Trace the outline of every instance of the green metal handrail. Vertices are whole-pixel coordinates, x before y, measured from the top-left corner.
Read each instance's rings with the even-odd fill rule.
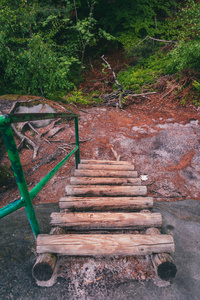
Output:
[[[7,151],[11,164],[18,187],[20,192],[21,198],[15,201],[0,209],[0,219],[11,213],[25,206],[25,208],[35,239],[40,232],[40,230],[35,213],[32,203],[32,201],[34,198],[46,184],[72,155],[75,154],[75,164],[77,169],[80,159],[79,142],[78,119],[79,115],[71,113],[70,114],[64,113],[40,113],[22,114],[14,114],[0,115],[0,128],[2,135]],[[15,141],[11,126],[12,123],[48,119],[52,119],[55,118],[59,118],[74,119],[75,123],[75,129],[76,147],[54,167],[30,192],[28,189],[24,174],[20,160]]]

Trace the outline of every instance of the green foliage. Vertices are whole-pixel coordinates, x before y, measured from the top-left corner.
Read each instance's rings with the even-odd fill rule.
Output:
[[[80,90],[76,88],[74,90],[67,95],[63,96],[61,100],[63,102],[67,104],[73,103],[75,104],[88,105],[95,104],[93,103],[100,104],[103,100],[99,97],[99,93],[101,92],[96,91],[91,94],[84,95],[84,93]]]
[[[200,92],[200,82],[196,80],[193,81],[193,86],[196,91]]]
[[[147,85],[155,83],[157,78],[162,75],[166,74],[166,68],[168,61],[168,59],[161,53],[160,55],[156,54],[147,59],[142,61],[136,66],[120,72],[117,77],[118,81],[122,84],[125,89],[129,89],[133,90],[137,92],[140,92],[143,86],[147,86]]]
[[[1,82],[0,93],[21,93],[41,95],[51,98],[60,98],[80,83],[85,55],[89,49],[97,49],[102,39],[113,42],[114,38],[123,45],[127,54],[134,58],[134,62],[137,66],[119,74],[118,79],[125,87],[140,91],[141,87],[154,81],[159,75],[180,72],[186,67],[199,72],[200,52],[199,36],[200,30],[200,2],[191,0],[179,1],[179,10],[176,15],[177,1],[169,0],[144,0],[138,1],[122,0],[90,0],[84,1],[76,0],[0,0],[0,12],[1,16],[0,29],[0,78]],[[152,55],[163,45],[149,40],[142,41],[147,35],[157,38],[169,40],[173,39],[181,41],[165,57],[161,54]],[[70,96],[73,103],[87,103],[92,102],[76,91]]]
[[[27,47],[22,49],[17,52],[12,54],[7,61],[4,77],[8,84],[10,84],[14,92],[29,94],[34,94],[38,95],[41,94],[47,97],[54,97],[54,93],[59,90],[70,90],[73,86],[72,82],[70,82],[70,69],[72,64],[77,61],[74,57],[68,57],[64,55],[63,50],[59,52],[54,51],[55,46],[52,41],[45,42],[40,35],[33,35],[27,44]]]
[[[68,103],[66,104],[72,103],[77,104],[88,105],[90,104],[90,100],[89,102],[88,97],[84,96],[82,92],[80,92],[82,91],[75,88],[74,91],[66,96],[63,97],[63,102]]]
[[[130,68],[125,72],[122,71],[118,76],[118,81],[122,84],[125,89],[130,89],[135,91],[136,92],[140,92],[143,85],[148,84],[148,83],[152,82],[155,77],[155,73],[151,70],[147,69],[145,70],[141,68],[141,69]]]
[[[184,41],[189,40],[192,38],[199,38],[200,30],[200,17],[199,19],[200,13],[200,5],[199,1],[190,0],[186,0],[182,7],[180,7],[180,8],[174,19],[170,20],[169,25],[170,30],[173,30],[174,34],[178,40],[180,40]]]
[[[0,78],[2,83],[0,93],[20,93],[42,95],[49,97],[54,98],[58,91],[69,90],[73,87],[71,67],[75,69],[78,59],[78,52],[74,44],[71,48],[65,45],[59,45],[57,36],[67,25],[69,21],[69,11],[63,9],[62,6],[42,9],[44,3],[40,0],[40,5],[35,1],[30,1],[28,6],[27,1],[23,0],[15,1],[16,6],[4,0],[0,0],[0,5],[1,21],[0,28],[0,60],[1,64],[0,71]]]
[[[169,63],[167,67],[168,72],[172,74],[178,72],[179,72],[185,69],[189,69],[193,70],[200,71],[200,40],[193,40],[186,43],[184,42],[180,42],[175,49],[171,51],[168,55],[169,61]]]
[[[3,165],[5,166],[0,166],[0,183],[1,187],[6,186],[3,188],[7,187],[15,182],[14,180],[14,176],[11,166],[7,165]]]
[[[117,0],[110,1],[108,0],[100,0],[95,10],[94,16],[98,21],[100,25],[107,31],[115,36],[126,31],[133,32],[134,36],[139,37],[144,37],[150,33],[151,28],[155,28],[155,22],[154,18],[156,15],[158,20],[165,18],[171,14],[171,9],[176,5],[175,1],[169,0],[168,1],[162,0],[143,0],[137,1],[123,0],[125,1]]]

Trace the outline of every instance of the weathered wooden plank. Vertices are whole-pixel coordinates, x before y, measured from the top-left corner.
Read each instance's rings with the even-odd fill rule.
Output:
[[[55,236],[51,235],[44,235],[40,234],[37,238],[36,245],[36,253],[44,253],[48,252],[53,253],[57,253],[63,255],[81,255],[79,256],[89,255],[149,255],[153,253],[174,252],[174,241],[172,236],[168,235],[152,235],[136,234],[138,235],[130,234],[83,234],[79,235],[77,234],[59,235]]]
[[[111,170],[115,171],[113,170],[120,171],[133,171],[134,169],[134,165],[114,165],[104,164],[106,165],[102,164],[79,164],[78,167],[78,169],[82,169],[97,170]]]
[[[127,178],[134,178],[138,177],[138,175],[137,171],[120,171],[102,170],[93,170],[79,169],[81,170],[76,169],[75,172],[75,176],[80,177],[110,177]]]
[[[65,189],[66,193],[66,195],[70,195],[99,196],[103,197],[104,196],[145,196],[147,193],[147,187],[145,186],[120,186],[100,185],[72,185],[67,185]]]
[[[149,227],[161,227],[162,223],[162,217],[160,213],[140,213],[106,212],[77,212],[71,213],[73,212],[61,213],[53,212],[51,215],[51,225],[55,226],[71,228],[76,229],[99,229],[103,228],[110,229],[122,228],[131,229],[137,229]]]
[[[152,208],[153,206],[153,199],[150,197],[79,197],[67,196],[69,197],[64,197],[60,198],[59,205],[60,209],[66,209],[79,210],[83,209],[94,210],[110,210],[115,209],[132,210],[145,209]]]
[[[71,177],[70,182],[73,185],[113,185],[133,185],[140,186],[141,184],[141,179],[139,178],[118,178],[100,177]]]
[[[106,164],[110,165],[108,164],[112,165],[110,164],[115,165],[131,165],[131,163],[126,161],[120,161],[104,160],[96,160],[90,159],[92,160],[81,159],[80,163],[83,164]]]
[[[157,253],[159,254],[155,254],[151,255],[152,264],[153,264],[156,274],[163,280],[167,281],[171,281],[176,276],[177,270],[176,266],[171,255],[168,253]],[[160,233],[159,229],[154,227],[155,228],[148,228],[145,233],[147,234],[154,235],[159,235]]]

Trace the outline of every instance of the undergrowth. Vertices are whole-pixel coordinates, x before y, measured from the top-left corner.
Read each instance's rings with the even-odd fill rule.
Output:
[[[64,96],[60,99],[60,101],[66,104],[71,104],[69,103],[85,105],[87,106],[90,105],[98,104],[102,102],[103,101],[99,96],[99,92],[96,91],[86,95],[79,89],[75,89],[72,92]]]

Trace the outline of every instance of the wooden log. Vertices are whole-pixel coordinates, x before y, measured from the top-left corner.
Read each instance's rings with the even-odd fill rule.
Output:
[[[67,185],[65,189],[66,193],[66,195],[93,196],[102,196],[100,197],[107,196],[145,196],[147,193],[147,187],[145,186],[119,186],[99,185],[86,185],[88,186],[80,185]]]
[[[57,256],[51,253],[45,253],[38,256],[32,270],[32,274],[34,278],[35,278],[38,285],[43,286],[50,286],[54,284],[55,283],[55,279],[53,278],[52,280],[52,276],[54,272],[57,260]],[[65,234],[65,232],[64,228],[60,227],[55,227],[51,229],[50,234],[51,235],[58,235]],[[45,282],[46,282],[49,281],[49,284],[46,285]]]
[[[66,233],[64,229],[65,228],[59,227],[54,227],[52,228],[51,229],[50,234],[56,235],[65,234]]]
[[[119,161],[103,160],[91,160],[81,159],[80,163],[83,164],[101,164],[116,165],[131,165],[131,163],[126,161]]]
[[[77,235],[79,234],[57,235],[56,236],[50,235],[44,235],[40,234],[37,238],[36,245],[36,249],[37,253],[43,253],[47,252],[56,253],[63,255],[81,255],[79,256],[89,255],[149,255],[153,253],[174,252],[174,242],[172,236],[168,235],[152,235],[136,234],[138,235],[130,234],[85,234]]]
[[[55,226],[64,227],[75,229],[85,230],[90,229],[102,229],[100,228],[109,229],[139,229],[149,227],[161,227],[162,223],[162,217],[160,213],[140,213],[106,212],[80,212],[70,213],[72,212],[60,213],[55,212],[51,214],[51,225]]]
[[[133,171],[134,169],[134,165],[113,165],[105,164],[107,165],[101,164],[79,164],[78,167],[78,169],[82,169],[95,170],[109,170],[116,171],[114,170],[119,171]]]
[[[75,176],[80,177],[110,177],[127,178],[136,178],[138,175],[137,171],[120,171],[102,170],[88,170],[82,169],[80,170],[76,169],[75,172]]]
[[[153,199],[150,197],[77,197],[67,196],[69,197],[64,197],[60,198],[59,205],[60,209],[82,210],[86,209],[89,210],[111,210],[116,209],[131,210],[135,210],[151,208],[153,207]]]
[[[177,269],[172,257],[169,253],[161,253],[157,254],[154,254],[151,256],[152,262],[153,265],[157,275],[163,280],[168,281],[170,281],[175,278],[177,271]],[[145,233],[148,234],[152,235],[156,235],[160,234],[160,231],[156,228],[148,228]]]
[[[57,259],[55,255],[50,253],[44,253],[40,255],[37,258],[32,270],[32,274],[34,278],[38,281],[48,281],[50,280],[52,276],[56,265]],[[50,252],[49,250],[48,252]]]
[[[140,186],[141,184],[141,179],[139,178],[119,178],[101,177],[71,177],[70,182],[73,185],[113,185],[131,185]]]

